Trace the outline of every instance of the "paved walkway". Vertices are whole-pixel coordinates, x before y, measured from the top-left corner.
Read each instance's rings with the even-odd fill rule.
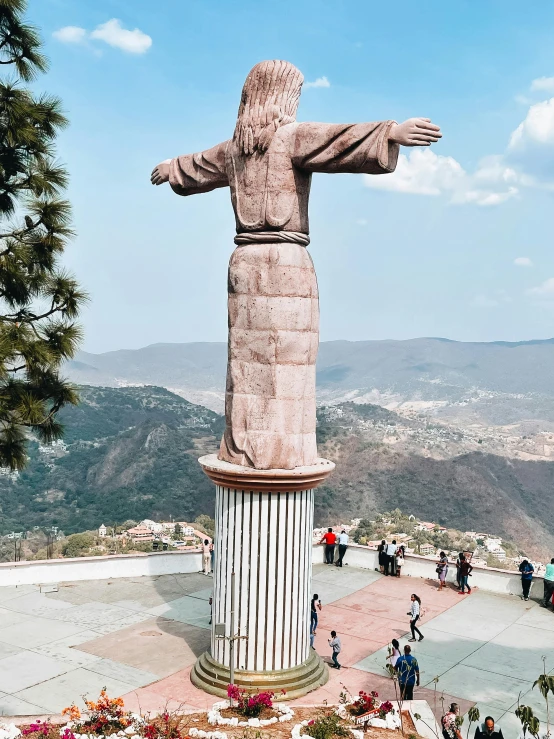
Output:
[[[214,699],[191,685],[189,674],[196,657],[209,647],[209,598],[212,580],[200,574],[61,584],[58,593],[40,593],[38,587],[0,588],[0,713],[7,715],[56,713],[85,693],[93,698],[104,685],[110,693],[124,695],[127,707],[153,711],[163,707],[208,708]],[[337,700],[343,684],[354,694],[361,690],[377,690],[382,698],[394,698],[394,687],[385,670],[386,645],[396,636],[404,645],[408,629],[410,594],[415,591],[422,598],[424,615],[421,627],[426,639],[412,645],[421,668],[421,685],[413,697],[427,700],[439,715],[444,705],[456,699],[463,711],[476,702],[483,716],[489,713],[502,723],[505,739],[519,735],[518,723],[513,714],[519,692],[543,720],[547,717],[539,691],[531,691],[532,683],[542,670],[542,654],[547,655],[549,671],[554,667],[554,615],[532,602],[475,591],[471,596],[460,597],[453,589],[438,593],[435,583],[413,578],[385,578],[372,571],[316,565],[312,584],[323,603],[315,646],[324,657],[330,656],[326,638],[334,628],[342,638],[341,670],[331,670],[328,684],[296,702],[305,705]]]

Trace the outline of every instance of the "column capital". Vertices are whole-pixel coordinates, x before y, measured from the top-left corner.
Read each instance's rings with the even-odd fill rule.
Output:
[[[278,469],[260,470],[249,467],[236,465],[225,461],[219,460],[216,454],[209,454],[198,459],[205,473],[213,482],[222,487],[254,492],[292,492],[313,489],[322,484],[325,480],[335,469],[335,463],[319,457],[314,465],[299,467],[292,469]]]

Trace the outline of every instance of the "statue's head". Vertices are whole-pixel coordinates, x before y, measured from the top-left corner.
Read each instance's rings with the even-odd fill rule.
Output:
[[[246,155],[250,155],[257,151],[263,152],[268,148],[275,132],[281,126],[295,121],[303,80],[303,76],[297,68],[288,62],[279,60],[258,62],[250,72],[245,82],[242,93],[234,136],[241,152]]]

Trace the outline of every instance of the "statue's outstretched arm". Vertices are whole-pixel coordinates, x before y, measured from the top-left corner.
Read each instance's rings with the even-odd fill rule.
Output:
[[[169,171],[171,159],[167,159],[162,162],[155,167],[152,172],[150,178],[152,184],[157,186],[169,181]]]
[[[185,196],[209,191],[229,185],[226,169],[225,158],[227,142],[223,142],[205,151],[193,154],[188,154],[164,161],[157,165],[151,173],[151,183],[156,186],[169,182],[171,187],[177,194]]]
[[[389,139],[394,142],[404,146],[412,147],[417,146],[429,146],[433,143],[437,142],[442,136],[439,126],[432,123],[430,119],[426,118],[411,118],[400,124],[395,123],[389,133]]]

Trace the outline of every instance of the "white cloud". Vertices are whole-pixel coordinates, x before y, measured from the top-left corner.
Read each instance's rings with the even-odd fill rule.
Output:
[[[409,155],[400,154],[396,171],[392,174],[383,176],[364,175],[364,181],[366,186],[389,191],[436,196],[447,195],[453,204],[471,203],[483,206],[497,205],[518,194],[518,189],[512,185],[507,188],[506,183],[518,181],[516,172],[505,167],[493,156],[483,160],[478,170],[472,175],[468,174],[454,158],[437,155],[428,148],[422,149],[415,148]],[[491,186],[500,183],[502,190]]]
[[[311,88],[328,88],[332,85],[326,76],[318,77],[315,81],[305,83],[303,87],[306,89]]]
[[[525,105],[526,106],[531,105],[534,101],[534,99],[530,97],[519,94],[518,94],[514,96],[514,98],[515,102],[521,105]]]
[[[543,299],[554,300],[554,277],[547,279],[540,285],[530,289],[526,292],[530,295],[536,296]]]
[[[506,291],[501,289],[494,290],[493,296],[489,296],[484,294],[478,294],[470,301],[470,305],[476,307],[481,307],[486,308],[495,307],[503,303],[511,303],[512,299]]]
[[[541,144],[554,144],[554,98],[538,103],[531,106],[524,121],[515,129],[511,136],[509,144],[509,148],[514,149],[521,148],[531,142]]]
[[[59,30],[53,32],[53,37],[63,43],[70,43],[79,44],[85,42],[87,35],[87,31],[83,28],[75,26],[68,26],[60,28]]]
[[[488,297],[480,293],[471,300],[470,305],[474,307],[483,307],[481,308],[495,307],[499,305],[499,302],[496,300]]]
[[[146,52],[152,44],[152,38],[137,28],[130,30],[123,28],[120,21],[114,18],[98,26],[89,36],[93,39],[101,40],[110,45],[130,53],[141,54]]]
[[[543,76],[532,81],[531,86],[531,91],[544,91],[554,93],[554,77],[549,77]]]
[[[524,267],[532,267],[533,263],[531,259],[527,257],[519,257],[515,259],[514,260],[513,264],[517,266]]]
[[[141,54],[146,52],[152,44],[152,38],[137,28],[133,30],[124,29],[120,20],[114,18],[98,26],[89,34],[86,29],[75,26],[66,26],[54,32],[53,36],[58,40],[64,43],[86,44],[88,40],[101,41],[111,46],[132,54]]]

